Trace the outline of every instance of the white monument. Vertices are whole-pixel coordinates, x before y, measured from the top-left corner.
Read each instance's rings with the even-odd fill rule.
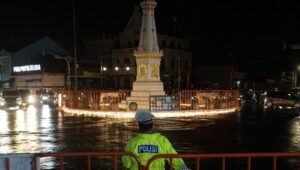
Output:
[[[149,97],[155,95],[165,95],[163,84],[160,80],[160,66],[161,56],[164,54],[159,49],[158,45],[156,29],[154,13],[155,8],[158,4],[153,0],[143,0],[140,4],[143,13],[142,17],[142,21],[140,35],[139,47],[135,50],[134,55],[136,57],[137,71],[137,75],[136,80],[133,84],[133,89],[131,92],[131,96],[126,99],[128,105],[137,103],[137,109],[149,109]]]

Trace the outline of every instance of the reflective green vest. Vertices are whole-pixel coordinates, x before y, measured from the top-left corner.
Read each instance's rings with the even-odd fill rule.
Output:
[[[153,156],[159,154],[177,154],[176,150],[174,149],[168,139],[164,136],[159,133],[147,134],[140,133],[135,137],[129,140],[125,150],[132,153],[136,154],[139,158],[143,166],[145,166],[148,160]],[[136,162],[132,157],[128,156],[123,156],[122,159],[123,164],[126,169],[134,170],[138,170],[138,166]],[[150,169],[153,170],[160,170],[165,169],[165,159],[157,159],[151,163]],[[172,167],[176,170],[185,169],[186,167],[183,160],[181,158],[177,158],[172,160]]]

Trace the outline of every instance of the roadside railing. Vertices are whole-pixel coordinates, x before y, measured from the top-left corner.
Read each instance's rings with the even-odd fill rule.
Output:
[[[149,168],[152,162],[158,159],[168,159],[170,163],[170,170],[172,170],[172,163],[173,159],[180,158],[191,158],[195,159],[195,167],[189,167],[189,168],[198,170],[202,169],[201,166],[201,162],[214,159],[213,164],[219,166],[215,169],[224,170],[229,170],[234,168],[241,169],[253,170],[254,167],[260,169],[263,167],[269,167],[273,170],[278,170],[278,165],[279,159],[283,159],[286,158],[290,160],[290,163],[285,163],[290,165],[292,161],[294,169],[300,170],[300,152],[275,152],[273,153],[227,153],[205,154],[162,154],[156,155],[149,159],[145,167],[145,170],[149,170]],[[231,166],[230,168],[227,164],[231,160],[235,160],[240,163],[235,165],[235,167]],[[254,159],[256,161],[260,161],[258,165],[253,166]]]
[[[72,159],[79,158],[85,158],[86,160],[86,166],[81,167],[84,169],[89,170],[97,168],[103,168],[104,164],[104,163],[98,166],[100,167],[93,167],[92,161],[92,157],[93,158],[101,159],[106,158],[110,159],[111,163],[112,164],[114,170],[121,169],[122,169],[122,166],[117,166],[121,163],[119,161],[118,163],[118,158],[121,158],[121,156],[125,155],[129,156],[135,160],[139,168],[139,169],[143,169],[141,162],[138,157],[134,154],[130,152],[71,152],[65,153],[67,152],[63,152],[59,153],[45,153],[37,154],[34,163],[34,170],[39,170],[39,168],[41,163],[37,161],[41,159],[42,158],[58,158],[59,162],[58,164],[60,170],[64,170],[65,168],[65,160],[68,158],[74,158]],[[109,162],[109,160],[105,159],[106,162]],[[74,167],[75,170],[78,167]],[[108,167],[111,169],[112,167]]]
[[[135,160],[140,170],[149,170],[150,165],[157,159],[164,159],[169,161],[169,169],[172,170],[174,158],[183,158],[186,164],[189,169],[202,170],[214,169],[219,170],[230,170],[234,169],[245,170],[267,169],[274,170],[285,169],[283,170],[291,169],[295,170],[300,168],[300,152],[281,152],[259,153],[215,153],[207,154],[203,153],[197,154],[158,154],[149,159],[145,166],[142,166],[140,159],[135,154],[128,152],[58,152],[56,153],[23,154],[0,154],[0,169],[13,170],[19,169],[26,170],[32,169],[36,170],[53,168],[62,170],[67,169],[84,169],[88,170],[95,169],[102,169],[104,168],[117,170],[118,169],[124,169],[122,163],[121,159],[123,155],[129,156],[134,160]],[[46,159],[53,158],[47,161],[51,166],[45,167],[43,159]],[[83,158],[84,161],[78,161],[78,158]],[[100,159],[106,159],[101,161]]]
[[[130,94],[131,90],[121,90],[115,91],[95,90],[59,90],[59,92],[61,95],[61,105],[71,108],[78,109],[96,110],[109,111],[117,111],[124,110],[124,107],[119,107],[126,99]],[[178,104],[175,110],[201,110],[224,109],[229,109],[234,108],[238,109],[239,105],[238,102],[239,90],[182,90],[178,92],[172,92],[167,96],[176,96],[180,100],[173,104]]]

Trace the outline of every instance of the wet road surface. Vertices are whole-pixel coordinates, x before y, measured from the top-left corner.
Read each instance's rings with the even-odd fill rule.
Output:
[[[198,153],[251,152],[287,152],[300,151],[300,119],[298,110],[285,110],[267,111],[253,105],[249,105],[244,107],[238,112],[221,115],[192,117],[193,118],[164,118],[155,120],[155,131],[159,132],[166,135],[179,153]],[[0,111],[0,147],[1,153],[28,153],[51,152],[106,151],[123,151],[127,141],[137,133],[137,125],[133,119],[121,120],[103,118],[91,116],[64,114],[45,105],[37,107],[29,107],[26,111],[8,112]],[[57,164],[51,163],[52,159],[44,160],[44,169],[53,169]],[[70,161],[66,169],[74,169],[79,164]],[[289,162],[290,169],[294,168],[293,164]]]

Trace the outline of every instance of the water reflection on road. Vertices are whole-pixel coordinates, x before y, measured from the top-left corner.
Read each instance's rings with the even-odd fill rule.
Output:
[[[220,115],[195,117],[191,118],[164,118],[155,120],[155,130],[162,133],[168,137],[178,152],[183,153],[249,152],[263,152],[300,151],[299,145],[300,139],[300,121],[298,111],[292,110],[266,111],[251,106],[242,108],[239,112]],[[45,105],[37,107],[29,107],[26,111],[8,112],[0,111],[0,147],[1,153],[28,153],[70,151],[122,151],[129,138],[133,137],[137,132],[137,126],[133,119],[120,120],[103,118],[92,116],[73,115],[61,113]]]
[[[50,122],[51,118],[51,114],[48,106],[44,106],[37,108],[30,105],[26,110],[8,111],[0,111],[0,136],[1,134],[0,147],[1,153],[33,153],[43,151],[47,151],[43,148],[51,148],[51,143],[47,144],[44,142],[48,139],[52,140],[51,139],[52,134],[47,132],[54,128]]]

